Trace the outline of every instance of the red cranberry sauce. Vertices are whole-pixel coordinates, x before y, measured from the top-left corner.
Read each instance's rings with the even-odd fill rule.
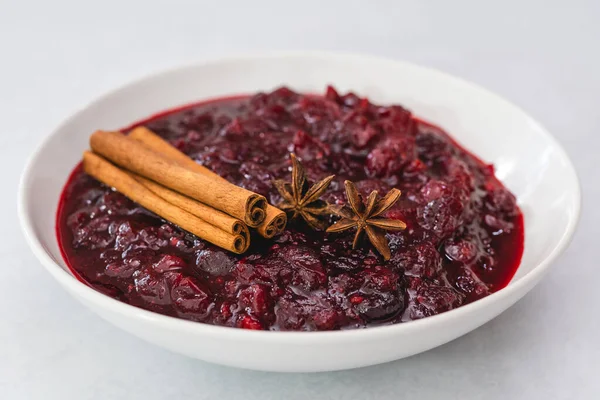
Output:
[[[494,176],[493,169],[460,147],[440,129],[416,119],[400,105],[378,106],[352,93],[341,96],[331,87],[323,97],[299,94],[283,87],[271,93],[260,93],[250,97],[216,100],[160,115],[142,123],[205,166],[234,183],[264,195],[275,205],[281,200],[271,183],[276,178],[290,179],[290,151],[302,160],[311,181],[337,174],[324,199],[335,204],[346,202],[343,183],[347,178],[355,183],[364,196],[376,189],[383,196],[392,186],[402,190],[402,198],[385,216],[406,221],[406,231],[387,234],[393,257],[385,263],[366,240],[359,249],[351,250],[353,232],[332,235],[309,230],[301,221],[290,222],[286,231],[270,242],[254,235],[250,250],[241,257],[228,253],[172,225],[76,169],[66,184],[57,218],[57,229],[64,256],[73,271],[92,287],[116,299],[155,312],[206,323],[250,329],[283,330],[332,330],[398,323],[442,313],[481,298],[505,286],[513,276],[522,255],[524,237],[522,216],[513,196]]]

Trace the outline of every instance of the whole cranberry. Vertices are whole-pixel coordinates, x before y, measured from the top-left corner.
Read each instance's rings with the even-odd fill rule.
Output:
[[[200,249],[196,254],[196,258],[195,263],[197,268],[202,271],[209,273],[211,275],[218,276],[225,275],[231,272],[235,266],[236,260],[231,254],[226,252],[223,250],[212,247],[213,248]]]
[[[200,318],[205,317],[211,302],[209,290],[202,285],[202,284],[192,277],[185,277],[176,281],[172,286],[170,293],[174,307],[178,311],[185,314],[193,314]]]
[[[363,281],[360,289],[350,299],[351,304],[352,303],[359,314],[370,321],[386,319],[398,314],[404,309],[404,296],[398,274],[385,267],[378,267],[366,269],[359,274]]]
[[[269,295],[269,289],[264,286],[266,285],[258,284],[253,284],[240,291],[238,294],[238,299],[239,305],[242,309],[246,309],[249,314],[253,315],[259,319],[267,319],[271,308],[271,299]]]
[[[404,166],[408,164],[415,159],[416,155],[415,150],[415,138],[408,136],[402,136],[398,137],[389,137],[382,141],[371,151],[367,157],[366,168],[371,176],[384,177],[400,172]]]
[[[422,188],[421,193],[425,205],[417,209],[417,213],[421,227],[432,232],[439,238],[445,238],[455,231],[461,223],[465,206],[461,199],[460,193],[455,192],[455,188],[441,181],[431,180]]]
[[[171,299],[169,286],[165,276],[155,271],[150,267],[146,267],[136,271],[133,275],[136,292],[145,300],[153,304],[162,305],[166,305],[171,303]]]
[[[458,241],[452,240],[445,242],[444,249],[445,253],[447,257],[451,260],[456,261],[463,264],[467,264],[473,261],[477,256],[479,251],[476,244],[471,241],[465,240],[460,240]]]

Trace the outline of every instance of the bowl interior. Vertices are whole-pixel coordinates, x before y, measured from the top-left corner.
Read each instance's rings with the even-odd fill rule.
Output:
[[[62,268],[66,270],[55,236],[55,215],[61,190],[70,172],[88,146],[88,137],[95,129],[117,129],[160,111],[208,98],[268,90],[286,84],[295,90],[322,93],[328,83],[342,91],[351,90],[376,102],[402,104],[419,116],[444,128],[463,145],[484,160],[495,165],[498,177],[516,196],[525,216],[526,245],[522,262],[513,281],[520,279],[564,246],[575,225],[579,211],[579,188],[576,176],[570,162],[560,147],[537,123],[516,107],[481,88],[436,71],[408,64],[366,57],[316,54],[291,55],[233,59],[174,70],[141,80],[108,94],[74,115],[51,134],[31,160],[23,180],[21,206],[25,224],[44,251]]]

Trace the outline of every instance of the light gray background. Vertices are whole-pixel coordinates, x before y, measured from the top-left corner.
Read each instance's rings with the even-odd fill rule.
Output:
[[[76,0],[0,1],[0,172],[2,179],[0,235],[0,399],[251,399],[367,399],[374,398],[441,399],[600,399],[600,294],[596,255],[600,246],[599,132],[600,128],[600,2],[596,1],[437,1],[242,1],[236,2],[128,1],[106,0],[92,4]],[[565,146],[580,173],[585,201],[580,227],[571,246],[539,286],[515,306],[487,325],[453,342],[419,356],[380,366],[338,373],[293,375],[251,372],[212,365],[167,352],[143,342],[104,322],[67,295],[32,256],[19,230],[16,212],[16,188],[26,159],[39,141],[67,116],[102,93],[141,76],[169,67],[226,54],[279,49],[324,49],[371,53],[436,67],[478,83],[510,99],[542,122]]]

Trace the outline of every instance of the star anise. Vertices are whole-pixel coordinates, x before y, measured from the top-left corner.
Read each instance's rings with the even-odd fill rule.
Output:
[[[305,171],[301,163],[297,159],[293,153],[291,154],[292,166],[292,180],[291,184],[281,180],[276,180],[272,183],[284,199],[278,206],[282,210],[291,215],[291,219],[301,216],[305,220],[308,225],[314,229],[321,230],[326,227],[327,222],[320,217],[331,214],[328,203],[319,199],[325,191],[334,177],[334,175],[329,176],[309,186]]]
[[[396,231],[405,229],[406,225],[403,221],[392,219],[388,219],[379,217],[396,203],[400,197],[401,191],[397,189],[390,190],[383,198],[379,199],[377,191],[372,191],[369,195],[365,206],[362,197],[354,185],[351,181],[345,181],[345,185],[346,193],[350,207],[346,206],[335,208],[331,206],[331,211],[343,218],[327,229],[327,232],[339,232],[356,227],[357,231],[354,238],[353,245],[353,249],[356,248],[361,239],[364,232],[366,231],[369,240],[386,261],[390,259],[391,255],[390,249],[387,241],[385,235],[386,230]]]

